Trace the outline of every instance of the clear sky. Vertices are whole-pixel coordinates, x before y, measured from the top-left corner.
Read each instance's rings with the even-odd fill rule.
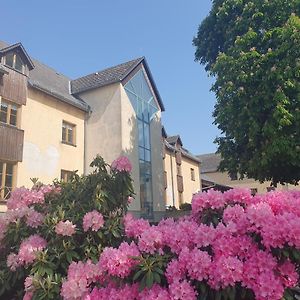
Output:
[[[214,152],[217,146],[212,142],[218,134],[216,126],[212,125],[213,119],[211,115],[215,101],[214,94],[209,91],[213,80],[207,77],[204,67],[194,61],[194,48],[191,41],[196,34],[199,24],[208,13],[211,6],[211,0],[85,0],[51,0],[46,1],[36,0],[11,0],[1,2],[1,11],[6,13],[1,14],[0,39],[9,43],[22,42],[29,55],[39,60],[71,78],[75,78],[142,56],[146,57],[165,106],[166,110],[163,114],[163,123],[169,135],[180,134],[185,147],[195,154]]]

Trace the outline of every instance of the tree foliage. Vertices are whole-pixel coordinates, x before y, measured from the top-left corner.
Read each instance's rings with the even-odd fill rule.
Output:
[[[222,132],[222,136],[217,138],[218,150],[223,159],[220,165],[221,170],[226,170],[233,174],[237,174],[262,181],[271,180],[274,184],[281,183],[289,183],[296,184],[300,179],[300,21],[299,17],[300,9],[300,0],[214,0],[211,11],[207,18],[203,21],[193,42],[196,47],[195,57],[216,80],[212,88],[216,95],[217,100],[214,112],[215,123]]]

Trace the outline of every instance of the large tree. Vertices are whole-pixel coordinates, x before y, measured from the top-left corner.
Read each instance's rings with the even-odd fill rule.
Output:
[[[222,154],[221,170],[262,181],[271,180],[274,184],[281,183],[289,183],[296,184],[300,179],[300,21],[299,17],[300,9],[300,0],[214,0],[209,14],[199,27],[197,35],[193,41],[196,50],[195,57],[216,80],[212,88],[216,95],[217,100],[214,112],[215,123],[223,134],[215,140],[218,145],[218,152]]]

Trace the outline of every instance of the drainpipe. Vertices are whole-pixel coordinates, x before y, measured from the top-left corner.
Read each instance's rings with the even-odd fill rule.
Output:
[[[173,170],[172,155],[170,156],[171,164],[171,174],[172,190],[173,205],[175,208],[175,198],[174,185]],[[175,157],[175,150],[173,150],[174,155]]]

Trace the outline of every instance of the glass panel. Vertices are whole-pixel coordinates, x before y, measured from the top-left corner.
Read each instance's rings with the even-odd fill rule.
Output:
[[[10,117],[10,125],[12,125],[16,126],[17,124],[17,107],[15,106],[11,106]]]
[[[8,105],[4,103],[1,103],[0,112],[0,122],[7,123],[7,119]]]
[[[141,102],[138,98],[137,103],[138,101],[137,106],[137,113],[136,111],[138,118],[142,119],[143,104],[142,101]]]
[[[145,161],[150,162],[151,162],[151,154],[150,150],[147,150],[146,148],[145,153]]]
[[[140,120],[138,120],[138,130],[139,142],[139,146],[144,146],[144,137],[143,126],[143,122]]]
[[[62,131],[62,141],[67,141],[66,136],[66,128],[63,124]]]
[[[72,144],[73,144],[73,129],[74,128],[70,127],[68,129],[68,142]]]
[[[150,129],[149,124],[145,123],[144,124],[144,138],[145,148],[150,149]]]
[[[10,197],[10,193],[12,188],[13,180],[13,165],[7,163],[6,166],[6,171],[5,182],[4,199],[8,199]]]
[[[16,55],[15,68],[17,70],[21,72],[23,72],[23,63],[20,57],[18,56],[20,55]]]
[[[144,160],[145,160],[145,152],[143,147],[139,147],[139,159]]]
[[[5,57],[5,64],[8,66],[13,67],[13,63],[14,53],[8,53]]]

